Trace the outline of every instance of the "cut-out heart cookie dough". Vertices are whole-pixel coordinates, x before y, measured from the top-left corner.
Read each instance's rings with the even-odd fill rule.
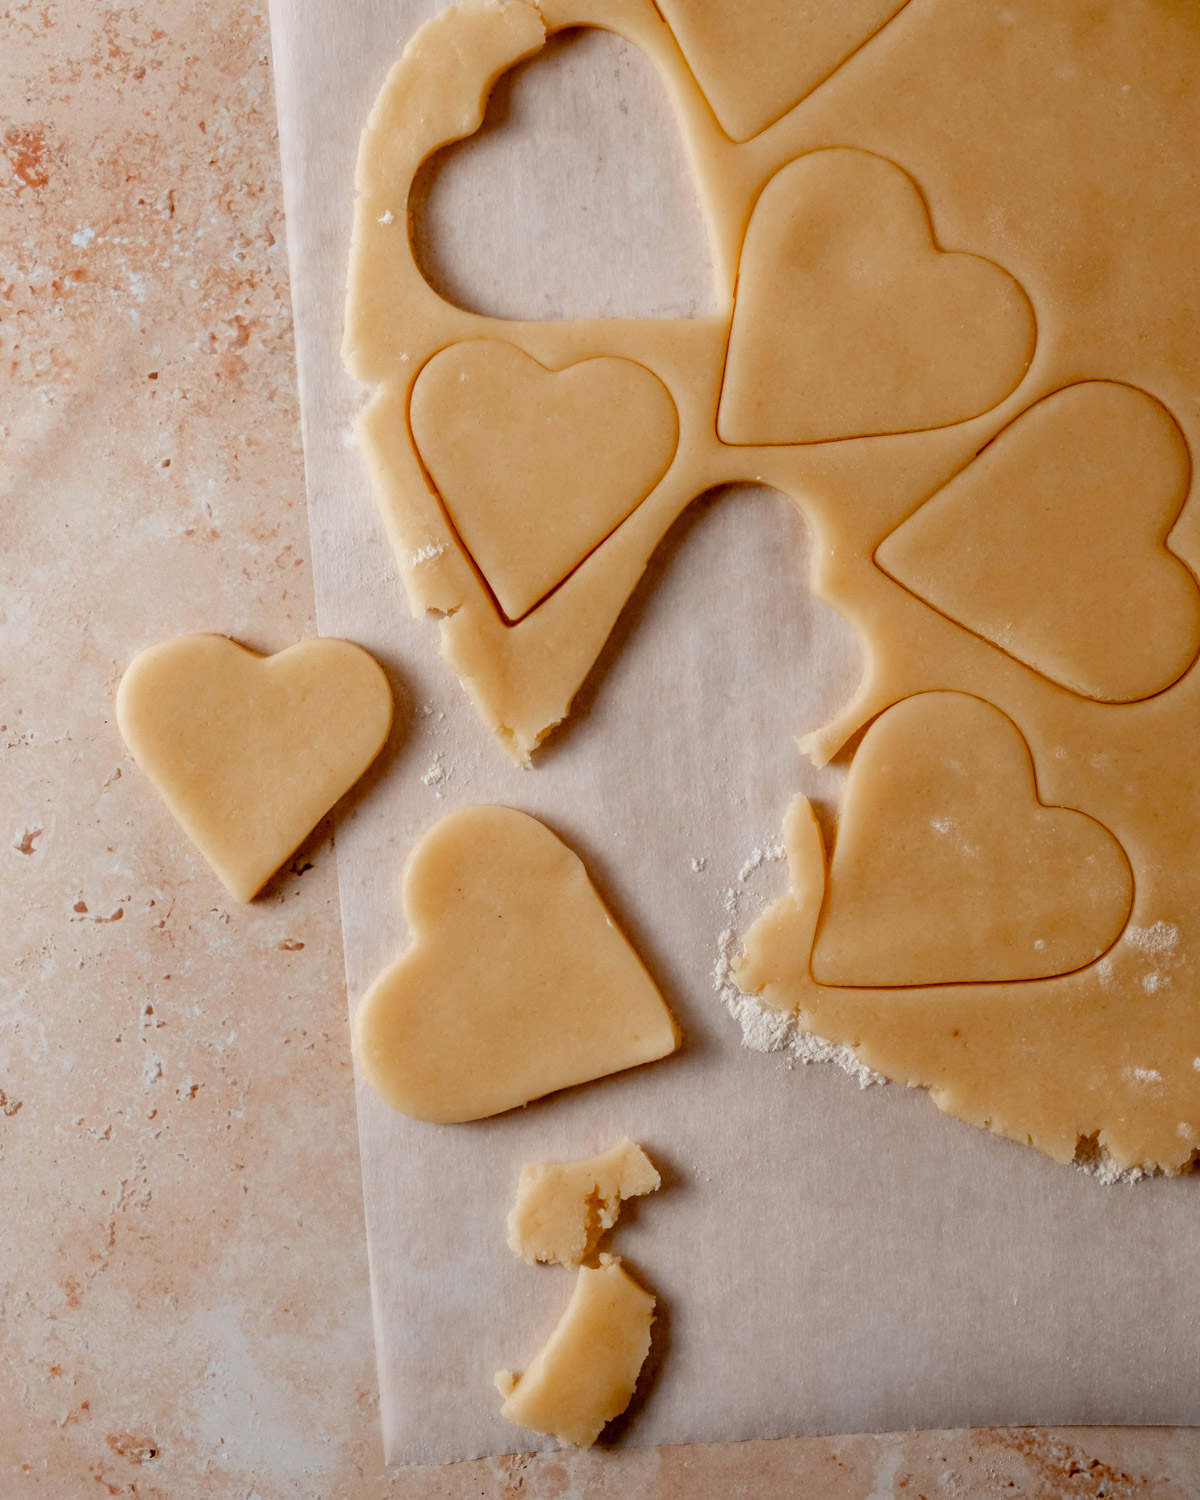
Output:
[[[834,72],[908,4],[908,0],[769,0],[750,6],[729,4],[727,0],[659,0],[659,6],[724,131],[735,141],[745,141],[778,119]]]
[[[812,974],[822,985],[882,987],[1034,979],[1065,973],[1095,961],[1113,944],[1126,922],[1133,897],[1129,864],[1112,835],[1089,816],[1040,803],[1028,751],[1012,721],[983,701],[958,693],[921,694],[888,710],[869,729],[854,759],[842,803],[824,907],[812,956]]]
[[[891,704],[928,691],[959,691],[995,705],[1028,744],[1043,804],[1077,810],[1112,832],[1133,865],[1135,897],[1128,927],[1104,958],[1068,975],[1018,982],[861,990],[819,986],[809,971],[813,933],[778,940],[804,960],[762,991],[883,1072],[928,1085],[939,1106],[1067,1159],[1079,1138],[1093,1138],[1121,1164],[1180,1168],[1200,1141],[1200,971],[1200,789],[1190,771],[1200,707],[1200,674],[1187,669],[1180,569],[1200,566],[1200,521],[1185,502],[1156,565],[1175,603],[1145,612],[1149,652],[1117,650],[1083,675],[1052,660],[1041,598],[1004,633],[973,607],[923,598],[884,571],[910,520],[979,462],[998,462],[1021,417],[1066,388],[1099,383],[1141,390],[1175,416],[1189,451],[1200,441],[1200,183],[1186,152],[1200,134],[1200,94],[1178,83],[1200,67],[1200,36],[1187,7],[1137,0],[1073,11],[1035,0],[988,5],[936,0],[906,5],[803,100],[743,144],[726,134],[740,129],[688,33],[683,1],[599,0],[497,5],[471,0],[422,26],[384,82],[361,140],[344,349],[349,372],[375,388],[356,430],[415,615],[439,614],[442,653],[491,731],[516,760],[526,760],[568,709],[659,542],[693,498],[717,485],[749,478],[784,493],[813,533],[813,589],[857,629],[867,663],[861,685],[844,709],[801,741],[820,765]],[[710,234],[717,312],[700,319],[533,322],[490,320],[446,303],[422,279],[406,229],[412,178],[433,152],[478,130],[493,81],[568,25],[610,27],[652,59],[675,111]],[[409,413],[419,372],[448,346],[484,340],[509,344],[554,373],[596,359],[628,359],[664,383],[678,415],[678,448],[663,479],[517,623],[508,623],[442,503],[414,443]],[[891,367],[863,371],[863,344],[842,348],[810,379],[802,412],[781,354],[773,372],[743,360],[745,381],[759,381],[763,411],[792,402],[788,432],[738,428],[733,405],[743,380],[730,330],[748,350],[756,275],[751,253],[776,188],[845,164],[862,170],[861,219],[846,220],[855,192],[835,172],[812,198],[825,238],[806,248],[843,298],[835,335],[906,268],[975,268],[994,317],[927,318],[920,288],[891,301],[898,328],[914,307],[913,364],[911,392]],[[743,18],[745,47],[725,70],[752,130],[777,108],[755,63],[757,16]],[[794,308],[766,306],[759,343],[796,355]],[[1147,557],[1146,487],[1129,493],[1141,521],[1128,555],[1139,577]],[[900,415],[867,423],[882,372]],[[867,6],[843,6],[848,30],[874,25]],[[759,645],[747,644],[748,664],[769,679]],[[853,246],[862,264],[838,265],[836,244]],[[849,436],[894,425],[913,428],[897,435]],[[1081,527],[1080,553],[1099,536]],[[1061,578],[1080,577],[1070,556]]]
[[[510,621],[524,616],[614,530],[659,482],[674,456],[679,432],[675,408],[666,387],[649,370],[627,359],[594,358],[553,373],[512,345],[490,340],[451,345],[426,364],[413,389],[410,418],[416,444],[459,535]]]
[[[557,1090],[662,1058],[675,1050],[680,1037],[665,1003],[630,945],[612,921],[577,856],[539,821],[509,808],[479,805],[453,813],[434,826],[414,848],[404,872],[403,900],[413,937],[410,948],[377,978],[361,1002],[354,1017],[354,1050],[371,1088],[392,1107],[417,1119],[443,1124],[495,1115]]]
[[[388,738],[394,705],[387,677],[364,649],[343,640],[313,639],[266,658],[220,635],[194,635],[174,639],[142,651],[123,676],[116,700],[117,723],[131,754],[230,893],[238,900],[250,901],[332,807],[366,771]]]
[[[1165,547],[1191,486],[1191,463],[1183,434],[1163,405],[1141,391],[1112,382],[1086,382],[1056,392],[1022,414],[966,468],[884,541],[876,556],[884,570],[937,609],[1065,687],[1103,701],[1128,701],[1151,696],[1179,679],[1200,650],[1200,597],[1193,574]]]
[[[813,152],[787,166],[768,184],[754,209],[744,247],[717,430],[723,441],[735,444],[810,443],[947,426],[987,412],[1012,391],[1028,369],[1036,337],[1031,306],[1014,279],[985,258],[946,251],[934,242],[925,205],[914,182],[890,162],[858,150]]]

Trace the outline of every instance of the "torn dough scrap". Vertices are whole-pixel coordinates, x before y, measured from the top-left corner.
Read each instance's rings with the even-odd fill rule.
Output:
[[[581,1162],[526,1164],[521,1171],[516,1201],[508,1217],[509,1246],[528,1261],[578,1264],[592,1253],[601,1235],[615,1225],[623,1200],[657,1191],[661,1184],[661,1177],[641,1148],[626,1137],[605,1153]]]
[[[504,1370],[497,1373],[494,1384],[505,1399],[500,1414],[518,1425],[556,1437],[563,1445],[590,1447],[606,1424],[626,1410],[648,1353],[656,1298],[633,1281],[616,1257],[602,1256],[599,1268],[580,1267],[571,1300],[551,1336],[524,1375]]]

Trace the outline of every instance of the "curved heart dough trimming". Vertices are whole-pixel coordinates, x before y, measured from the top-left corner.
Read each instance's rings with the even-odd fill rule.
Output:
[[[413,936],[410,948],[375,980],[354,1016],[354,1050],[371,1088],[393,1108],[419,1119],[447,1124],[490,1116],[560,1089],[664,1057],[676,1049],[680,1037],[667,1007],[630,945],[612,922],[577,856],[540,822],[510,808],[478,805],[448,815],[427,832],[412,852],[404,872],[404,908]]]

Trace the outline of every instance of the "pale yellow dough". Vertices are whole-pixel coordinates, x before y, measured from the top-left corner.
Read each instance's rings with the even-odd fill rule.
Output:
[[[362,776],[387,739],[392,721],[392,695],[384,672],[368,653],[347,641],[318,639],[302,642],[265,658],[221,636],[197,635],[173,639],[142,652],[123,675],[116,701],[117,722],[131,754],[155,785],[177,820],[235,899],[249,902],[338,800]]]
[[[508,343],[473,341],[449,346],[425,366],[414,387],[410,415],[414,439],[458,533],[509,620],[522,618],[616,528],[662,478],[676,450],[679,424],[666,386],[642,366],[623,359],[590,359],[552,373]]]
[[[1012,723],[990,705],[961,693],[915,695],[885,712],[869,729],[853,762],[839,820],[824,909],[813,953],[812,973],[824,985],[891,986],[1034,979],[1080,969],[1102,955],[1116,940],[1128,918],[1133,892],[1129,864],[1112,834],[1081,813],[1040,804],[1027,748]]]
[[[1192,663],[1200,646],[1200,596],[1194,576],[1165,544],[1191,488],[1191,461],[1182,431],[1164,407],[1144,392],[1112,382],[1090,381],[1066,387],[1022,413],[983,452],[879,546],[878,564],[922,599],[1058,683],[1089,697],[1116,702],[1143,699],[1172,685]]]
[[[730,444],[801,444],[934,428],[961,422],[995,406],[1020,382],[1033,356],[1035,329],[1031,306],[1012,277],[986,259],[938,248],[918,188],[897,166],[868,152],[841,149],[813,152],[788,165],[769,183],[755,206],[746,236],[718,419],[719,438]]]
[[[858,630],[867,666],[852,701],[801,744],[820,765],[884,712],[922,693],[957,693],[991,706],[998,743],[1025,747],[1024,793],[1007,795],[1027,825],[1098,829],[1096,849],[1118,847],[1132,874],[1132,904],[1122,930],[1112,860],[1095,886],[1085,868],[1054,914],[1053,957],[1007,969],[935,965],[941,914],[912,889],[898,911],[923,959],[884,969],[883,950],[834,954],[857,822],[866,865],[893,859],[855,809],[877,776],[855,775],[835,844],[829,896],[818,832],[803,808],[788,822],[797,886],[751,934],[741,983],[888,1076],[928,1088],[939,1107],[1068,1161],[1080,1147],[1106,1149],[1117,1165],[1180,1169],[1200,1143],[1200,778],[1194,770],[1200,691],[1196,576],[1200,547],[1190,456],[1200,442],[1200,178],[1192,161],[1200,130],[1200,29],[1194,5],[1142,0],[1087,6],[1032,0],[724,6],[704,0],[629,0],[548,0],[540,6],[472,0],[423,26],[383,85],[361,142],[345,343],[349,371],[376,388],[358,433],[414,612],[440,613],[443,655],[506,750],[524,761],[566,712],[657,545],[693,498],[723,483],[752,479],[784,493],[804,516],[813,538],[813,588]],[[491,320],[448,305],[422,280],[405,227],[411,184],[423,160],[478,128],[492,81],[569,24],[607,26],[640,47],[658,68],[689,154],[712,245],[716,313],[702,319],[529,322]],[[441,350],[482,340],[506,345],[553,373],[601,359],[628,360],[663,383],[678,415],[678,448],[661,478],[611,530],[616,503],[552,561],[535,555],[519,607],[553,575],[556,584],[514,625],[500,608],[423,466],[408,425],[415,384]],[[1022,884],[997,811],[978,841],[987,912],[1025,911]],[[879,836],[907,816],[880,796]],[[994,768],[1002,782],[1016,762],[1003,752]]]
[[[403,900],[413,940],[409,949],[379,976],[358,1005],[353,1026],[355,1053],[369,1084],[386,1103],[417,1119],[448,1124],[493,1115],[560,1089],[665,1057],[678,1046],[678,1030],[655,985],[603,906],[578,857],[539,821],[509,808],[480,805],[455,812],[434,825],[414,848],[404,871]]]
[[[657,1191],[661,1184],[660,1175],[640,1147],[626,1137],[604,1154],[580,1162],[529,1164],[522,1167],[516,1201],[508,1217],[509,1248],[530,1262],[579,1263],[592,1253],[600,1237],[615,1225],[623,1200]]]
[[[517,1377],[507,1370],[499,1371],[494,1381],[504,1401],[500,1414],[518,1425],[556,1437],[564,1446],[591,1447],[606,1424],[627,1409],[648,1352],[656,1299],[627,1274],[618,1259],[605,1256],[599,1268],[580,1267],[570,1302],[550,1338],[525,1373]]]
[[[731,3],[727,0],[659,0],[659,6],[725,132],[736,141],[745,141],[787,112],[862,46],[903,7],[907,0],[758,0],[752,5]]]

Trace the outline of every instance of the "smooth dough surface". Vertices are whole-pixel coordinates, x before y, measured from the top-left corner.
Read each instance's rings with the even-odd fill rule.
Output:
[[[1200,136],[1200,15],[1195,6],[1138,0],[1101,4],[912,0],[901,8],[844,6],[848,35],[824,53],[834,71],[815,89],[797,72],[794,109],[767,87],[757,15],[740,28],[719,82],[696,40],[719,35],[705,5],[637,0],[554,0],[496,6],[472,0],[423,26],[384,83],[361,141],[345,343],[348,369],[376,389],[358,428],[414,613],[439,612],[443,656],[502,745],[524,761],[565,714],[659,542],[691,500],[721,483],[755,480],[788,495],[813,534],[813,590],[857,629],[867,663],[852,701],[801,743],[820,765],[890,707],[921,694],[953,691],[992,705],[1025,744],[1042,808],[1073,810],[1109,832],[1132,870],[1133,908],[1114,947],[1074,972],[1013,981],[861,986],[819,984],[811,973],[826,872],[811,820],[789,821],[803,847],[801,884],[751,936],[742,981],[878,1071],[928,1089],[939,1107],[1067,1160],[1089,1143],[1123,1166],[1187,1167],[1200,1147],[1200,782],[1193,748],[1200,707],[1194,591],[1200,548],[1190,457],[1200,439],[1200,186],[1192,145]],[[411,181],[430,153],[477,130],[494,79],[570,24],[612,28],[653,60],[676,113],[710,234],[717,312],[701,319],[526,322],[487,319],[448,304],[423,281],[404,228]],[[501,613],[428,480],[408,424],[415,377],[439,350],[474,339],[508,343],[551,372],[603,357],[633,361],[663,382],[678,414],[679,448],[659,482],[551,592],[514,625]],[[883,409],[864,380],[863,315],[873,296],[879,320],[891,308],[891,349],[911,358],[921,401],[886,423],[912,430],[856,438],[883,425],[845,418],[851,399]],[[782,401],[797,369],[813,398],[782,427],[738,427]],[[789,183],[816,205],[811,243],[787,198]],[[1094,893],[1078,880],[1078,942],[1087,951]],[[827,369],[803,339],[826,315]],[[755,302],[759,248],[774,290]],[[836,293],[825,307],[808,295],[812,275]],[[889,402],[908,394],[892,357]],[[979,273],[964,304],[954,270]],[[1041,441],[1041,428],[1058,424],[1066,442]],[[912,901],[913,927],[935,920]],[[837,246],[858,258],[838,274]],[[805,265],[785,267],[793,243]]]
[[[648,1352],[656,1299],[629,1276],[617,1258],[604,1256],[599,1268],[580,1267],[570,1302],[555,1329],[529,1368],[520,1376],[500,1370],[494,1382],[505,1400],[500,1412],[508,1420],[537,1432],[555,1436],[563,1445],[590,1447],[607,1423],[627,1409]]]
[[[1112,834],[1079,812],[1039,803],[1028,750],[1011,721],[979,699],[952,692],[916,695],[889,709],[868,729],[853,763],[841,806],[823,914],[813,952],[812,973],[824,985],[894,986],[1033,979],[1070,972],[1096,960],[1115,942],[1130,913],[1133,884],[1128,863]]]
[[[726,134],[740,142],[760,132],[808,94],[904,7],[908,0],[761,0],[753,6],[730,4],[728,0],[659,0],[659,6]]]
[[[1015,388],[1032,360],[1036,331],[1030,305],[1014,279],[988,259],[938,248],[918,188],[902,170],[880,157],[853,149],[813,151],[784,168],[770,181],[754,208],[744,244],[718,421],[719,438],[729,444],[801,444],[944,427],[990,410]]]
[[[451,345],[427,363],[414,385],[410,417],[415,441],[458,532],[509,620],[520,619],[581,563],[652,490],[668,468],[676,448],[679,424],[667,387],[642,366],[625,359],[593,358],[552,373],[511,344],[479,340]]]
[[[266,658],[219,635],[197,635],[173,639],[142,652],[124,673],[115,706],[121,734],[138,765],[148,774],[178,821],[236,900],[250,901],[375,758],[390,733],[394,701],[385,674],[369,653],[347,641],[314,638]]]
[[[1060,684],[1089,697],[1116,702],[1143,699],[1168,687],[1188,669],[1200,648],[1200,597],[1194,576],[1165,545],[1191,487],[1191,460],[1181,430],[1164,407],[1145,393],[1114,382],[1089,381],[1066,387],[1024,412],[963,470],[884,542],[876,553],[880,567],[933,606]]]
[[[680,1037],[664,1001],[627,940],[615,926],[576,855],[538,820],[506,807],[477,805],[451,814],[429,829],[411,853],[404,872],[403,901],[413,940],[407,951],[378,977],[357,1007],[353,1027],[355,1053],[371,1087],[390,1106],[417,1119],[447,1124],[490,1116],[563,1088],[664,1057],[676,1049]]]
[[[600,1237],[617,1223],[622,1200],[656,1191],[662,1183],[658,1172],[640,1147],[626,1137],[606,1152],[584,1161],[528,1164],[521,1168],[516,1201],[508,1217],[509,1248],[528,1261],[578,1264],[592,1253]]]

